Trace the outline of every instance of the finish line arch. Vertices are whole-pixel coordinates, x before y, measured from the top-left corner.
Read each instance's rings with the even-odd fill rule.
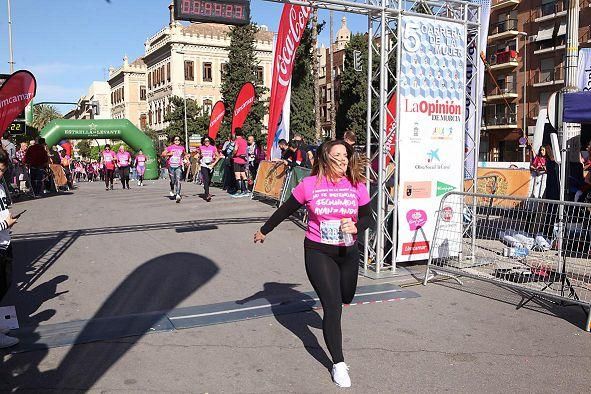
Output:
[[[157,156],[152,140],[136,127],[128,119],[103,119],[81,120],[69,120],[60,119],[52,121],[41,130],[40,136],[44,138],[49,147],[56,145],[60,141],[64,139],[118,139],[123,141],[135,151],[141,149],[146,157],[146,163],[145,180],[157,179],[159,175]]]

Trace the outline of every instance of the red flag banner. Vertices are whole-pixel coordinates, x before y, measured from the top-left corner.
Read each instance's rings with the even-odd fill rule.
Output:
[[[216,102],[212,110],[210,117],[208,133],[209,137],[215,140],[221,126],[225,113],[225,106],[224,102],[220,100],[220,101]]]
[[[389,102],[387,106],[388,110],[386,120],[386,136],[388,136],[386,143],[386,146],[389,150],[392,157],[394,157],[395,153],[396,145],[395,147],[396,135],[395,131],[396,123],[396,112],[397,97],[395,92]],[[387,157],[386,160],[386,164],[389,164],[391,158]]]
[[[292,76],[295,55],[313,8],[296,5],[284,4],[275,47],[272,84],[269,105],[268,133],[267,140],[267,150],[266,154],[269,158],[279,120]]]
[[[237,97],[235,104],[233,113],[231,131],[234,136],[236,128],[241,128],[243,125],[247,117],[254,102],[255,96],[255,89],[253,84],[247,81],[242,87]]]
[[[0,88],[0,136],[2,136],[8,127],[13,121],[26,107],[36,94],[36,81],[32,73],[25,70],[21,70],[14,73],[4,82]]]

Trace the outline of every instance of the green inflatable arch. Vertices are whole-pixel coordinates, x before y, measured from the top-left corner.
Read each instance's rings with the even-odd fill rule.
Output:
[[[141,149],[146,157],[146,164],[145,179],[156,179],[159,177],[157,155],[152,140],[136,127],[128,119],[104,119],[82,120],[65,120],[61,119],[52,121],[44,127],[40,133],[41,137],[45,138],[47,145],[51,147],[60,141],[66,139],[117,139],[122,140],[134,150],[137,151]]]

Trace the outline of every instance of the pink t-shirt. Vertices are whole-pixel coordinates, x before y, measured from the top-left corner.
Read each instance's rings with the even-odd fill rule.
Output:
[[[213,162],[215,160],[215,156],[217,151],[216,147],[212,145],[207,146],[203,145],[200,147],[201,155],[201,165],[210,166]]]
[[[144,167],[145,165],[146,159],[145,155],[141,154],[136,156],[136,166],[139,167]]]
[[[185,149],[183,146],[179,145],[171,145],[166,148],[167,152],[172,152],[172,156],[168,157],[167,163],[168,167],[176,168],[177,167],[181,167],[182,165],[183,157],[185,153]]]
[[[358,218],[358,207],[370,203],[370,198],[366,187],[363,182],[354,187],[346,177],[335,184],[324,177],[319,181],[316,176],[310,176],[303,179],[301,183],[291,192],[295,199],[306,206],[309,214],[308,225],[305,237],[315,242],[340,246],[347,246],[342,232],[339,230],[341,218],[350,218],[357,224]],[[354,234],[353,240],[357,239]]]
[[[102,153],[103,163],[106,168],[110,170],[114,169],[115,153],[112,151],[103,151]]]
[[[125,151],[123,152],[118,152],[116,156],[119,164],[119,166],[126,167],[124,166],[129,166],[131,163],[131,156],[129,152]]]
[[[538,168],[546,165],[546,160],[545,158],[540,156],[536,156],[533,161],[533,167]]]
[[[235,141],[236,149],[236,154],[234,158],[233,157],[233,162],[237,164],[246,164],[247,162],[247,157],[246,159],[247,151],[247,142],[243,137],[239,136],[240,137],[237,137]]]

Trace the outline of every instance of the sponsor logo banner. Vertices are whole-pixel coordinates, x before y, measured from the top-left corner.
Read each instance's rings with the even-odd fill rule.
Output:
[[[275,135],[290,83],[292,75],[296,53],[307,24],[312,8],[297,5],[285,4],[283,10],[277,35],[277,39],[274,52],[273,76],[269,104],[268,134],[267,139],[267,157],[270,156]]]
[[[399,116],[399,134],[397,152],[399,159],[398,218],[400,223],[408,223],[399,227],[397,251],[397,261],[410,261],[428,258],[429,246],[435,231],[441,197],[447,191],[455,189],[460,190],[463,182],[464,138],[465,113],[466,33],[462,24],[451,22],[434,20],[418,16],[408,16],[402,19],[401,42],[402,47],[401,62],[401,71],[397,93]],[[434,179],[427,183],[424,179]],[[453,225],[454,221],[445,224]]]
[[[591,48],[581,48],[579,53],[578,66],[578,88],[582,90],[587,92],[591,91]]]
[[[36,81],[32,73],[25,70],[21,70],[14,73],[6,79],[0,88],[0,135],[1,137],[9,126],[25,108],[30,102],[36,94]]]
[[[225,106],[224,102],[220,100],[220,101],[216,102],[212,110],[210,117],[208,133],[209,137],[215,140],[222,124],[223,119],[225,114]]]
[[[247,81],[242,87],[237,97],[234,108],[232,120],[231,132],[234,136],[236,128],[241,128],[245,121],[255,100],[255,89],[253,84]]]

